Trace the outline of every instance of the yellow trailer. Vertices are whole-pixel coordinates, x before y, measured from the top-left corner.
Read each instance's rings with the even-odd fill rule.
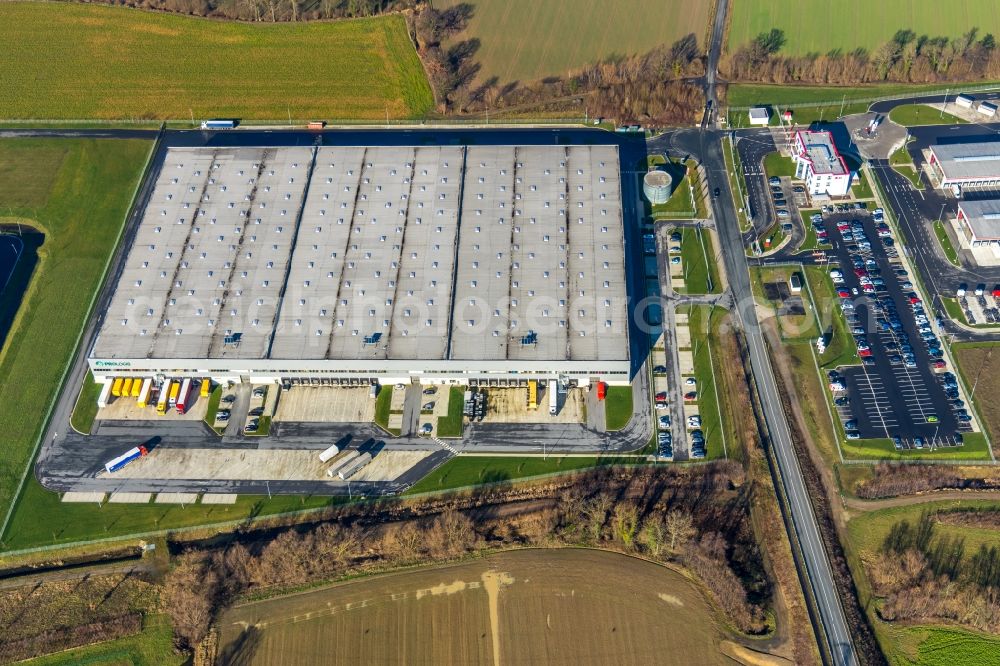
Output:
[[[140,396],[143,384],[143,378],[134,378],[131,390],[131,397],[137,398]]]
[[[200,397],[209,397],[211,390],[211,381],[208,377],[201,380],[200,391]]]
[[[171,380],[165,380],[162,385],[158,396],[157,407],[157,413],[161,415],[165,414],[167,410],[169,393],[171,386]]]
[[[119,377],[114,380],[112,388],[112,395],[116,397],[120,397],[124,378]]]
[[[133,380],[132,378],[125,378],[123,384],[121,388],[121,397],[129,397],[132,388]]]
[[[537,408],[537,380],[529,380],[528,385],[528,402],[527,407],[532,410]]]

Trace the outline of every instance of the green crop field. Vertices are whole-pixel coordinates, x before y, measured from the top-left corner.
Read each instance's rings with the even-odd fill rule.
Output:
[[[910,29],[920,35],[957,37],[977,26],[981,34],[1000,32],[1000,18],[995,0],[949,0],[946,5],[934,0],[883,0],[879,2],[864,0],[842,0],[832,4],[824,0],[743,0],[734,3],[731,12],[728,45],[731,52],[760,33],[775,28],[783,29],[787,41],[781,53],[800,55],[814,52],[823,53],[836,49],[846,52],[859,48],[873,50],[890,39],[897,30]]]
[[[0,88],[0,115],[3,119],[26,118],[52,119],[201,118],[216,116],[249,119],[372,118],[406,118],[423,116],[433,105],[432,93],[401,16],[304,24],[257,25],[203,20],[124,8],[76,5],[72,3],[0,3],[0,53],[3,84]]]
[[[0,189],[0,208],[5,216],[43,229],[47,237],[39,250],[39,262],[8,339],[0,355],[0,451],[0,514],[5,515],[40,432],[50,403],[58,391],[63,371],[73,352],[106,263],[114,249],[151,143],[143,140],[29,139],[0,139],[0,174],[8,175]],[[22,191],[34,193],[28,198],[17,194]],[[39,160],[36,155],[48,155],[48,160]]]
[[[703,49],[713,6],[712,0],[617,0],[613,3],[596,0],[440,0],[434,5],[439,9],[465,2],[473,4],[474,14],[466,30],[454,37],[455,41],[476,38],[481,39],[481,46],[475,58],[482,66],[479,76],[481,81],[496,75],[502,83],[535,80],[548,76],[558,76],[604,59],[643,53],[661,44],[669,44],[690,33],[694,33]]]

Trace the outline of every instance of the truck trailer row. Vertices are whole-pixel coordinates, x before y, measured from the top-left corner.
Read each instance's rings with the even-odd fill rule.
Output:
[[[211,379],[194,380],[187,378],[180,380],[166,379],[158,388],[152,378],[127,378],[119,377],[104,382],[97,402],[99,408],[106,408],[114,398],[136,398],[138,408],[144,408],[155,403],[158,414],[164,414],[171,408],[175,408],[179,414],[184,414],[189,410],[193,402],[193,388],[196,382],[200,382],[199,397],[206,398],[211,394]]]

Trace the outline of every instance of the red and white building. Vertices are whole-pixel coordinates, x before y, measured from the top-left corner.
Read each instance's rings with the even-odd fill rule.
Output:
[[[831,133],[826,131],[818,131],[800,130],[795,133],[792,156],[796,166],[795,177],[806,182],[810,195],[817,196],[841,197],[848,194],[853,176],[842,156],[838,152]]]

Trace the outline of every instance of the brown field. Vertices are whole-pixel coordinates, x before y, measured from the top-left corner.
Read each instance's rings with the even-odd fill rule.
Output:
[[[722,636],[701,593],[681,575],[657,564],[606,551],[564,549],[512,551],[465,563],[356,580],[313,591],[236,607],[221,617],[220,659],[226,663],[281,665],[286,664],[552,664],[731,664],[719,651]]]
[[[966,381],[966,386],[974,392],[974,397],[982,396],[975,403],[991,441],[995,441],[1000,434],[1000,401],[993,398],[1000,392],[1000,346],[977,346],[973,347],[956,345],[953,350],[960,371]]]

